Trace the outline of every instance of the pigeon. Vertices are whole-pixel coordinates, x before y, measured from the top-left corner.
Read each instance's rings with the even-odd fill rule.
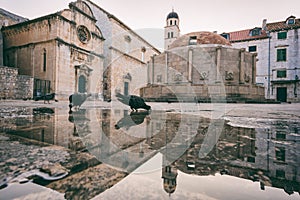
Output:
[[[148,111],[151,109],[151,106],[147,105],[142,97],[137,96],[133,95],[130,95],[126,96],[120,93],[117,93],[116,96],[118,100],[126,105],[129,105],[132,110],[133,111],[137,111],[139,109],[144,109]]]
[[[55,99],[55,93],[50,93],[48,94],[47,94],[40,96],[35,97],[34,101],[35,99],[35,101],[44,100],[44,102],[45,104],[47,100],[48,104],[49,104],[51,99],[52,101],[53,99],[56,103],[57,102],[59,101]]]
[[[87,98],[91,96],[91,94],[83,93],[75,93],[69,96],[69,113],[73,112],[72,111],[73,106],[74,107],[78,110],[82,104],[86,101]]]

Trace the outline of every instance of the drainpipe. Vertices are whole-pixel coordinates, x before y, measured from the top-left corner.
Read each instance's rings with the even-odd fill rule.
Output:
[[[270,78],[271,74],[270,63],[270,57],[271,43],[271,39],[270,32],[266,33],[268,34],[268,82],[267,95],[267,99],[270,99]]]

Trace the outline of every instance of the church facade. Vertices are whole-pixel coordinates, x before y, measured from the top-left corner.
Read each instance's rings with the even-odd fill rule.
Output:
[[[89,0],[86,0],[87,3],[93,12],[97,20],[96,24],[100,28],[105,39],[103,53],[104,57],[103,90],[103,95],[105,100],[115,100],[116,91],[126,95],[129,94],[139,94],[139,88],[146,85],[147,61],[150,61],[151,56],[160,54],[159,50],[149,43],[119,19],[96,4]]]
[[[198,101],[233,102],[264,101],[264,90],[262,86],[256,85],[256,55],[245,51],[244,49],[233,48],[228,40],[217,34],[209,32],[197,32],[189,33],[179,37],[180,33],[179,26],[179,18],[177,13],[171,12],[167,17],[165,31],[165,52],[152,58],[148,63],[147,81],[148,85],[141,89],[141,95],[146,99],[150,101]]]
[[[35,78],[33,96],[37,96],[43,94],[51,92],[55,92],[58,99],[65,99],[74,92],[82,92],[99,93],[102,89],[101,78],[103,71],[103,43],[104,39],[100,29],[95,25],[96,19],[87,4],[81,1],[77,1],[69,4],[69,8],[62,11],[35,19],[2,28],[4,48],[4,65],[11,67],[15,67],[19,69],[19,74],[31,76]]]
[[[12,25],[3,26],[2,30],[3,38],[3,65],[10,67],[17,68],[20,75],[26,75],[34,78],[33,91],[33,97],[47,93],[55,92],[58,100],[67,99],[70,94],[78,92],[81,93],[91,93],[95,97],[104,97],[105,100],[112,100],[116,91],[126,94],[139,94],[139,87],[146,85],[146,76],[147,66],[146,62],[154,54],[161,53],[116,17],[89,0],[78,0],[69,4],[69,8],[55,13]]]

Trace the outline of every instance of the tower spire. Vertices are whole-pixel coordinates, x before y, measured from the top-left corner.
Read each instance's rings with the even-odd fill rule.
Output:
[[[179,21],[179,17],[177,13],[175,11],[174,13],[174,8],[172,5],[172,12],[170,12],[167,16],[165,30],[165,49],[168,49],[170,44],[174,41],[180,36]]]

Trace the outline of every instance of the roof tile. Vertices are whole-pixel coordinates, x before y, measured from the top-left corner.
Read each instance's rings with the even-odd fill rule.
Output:
[[[296,19],[295,20],[295,24],[287,24],[286,21],[290,18],[295,18],[294,16],[290,16],[287,20],[278,22],[271,23],[267,23],[266,25],[266,29],[267,31],[262,30],[260,35],[252,36],[250,35],[250,31],[254,29],[249,29],[231,32],[227,33],[228,35],[229,33],[229,38],[230,42],[236,42],[253,40],[264,39],[268,37],[267,32],[268,31],[272,32],[277,31],[283,30],[294,29],[300,28],[300,18]],[[225,34],[227,34],[226,33],[222,33]]]

